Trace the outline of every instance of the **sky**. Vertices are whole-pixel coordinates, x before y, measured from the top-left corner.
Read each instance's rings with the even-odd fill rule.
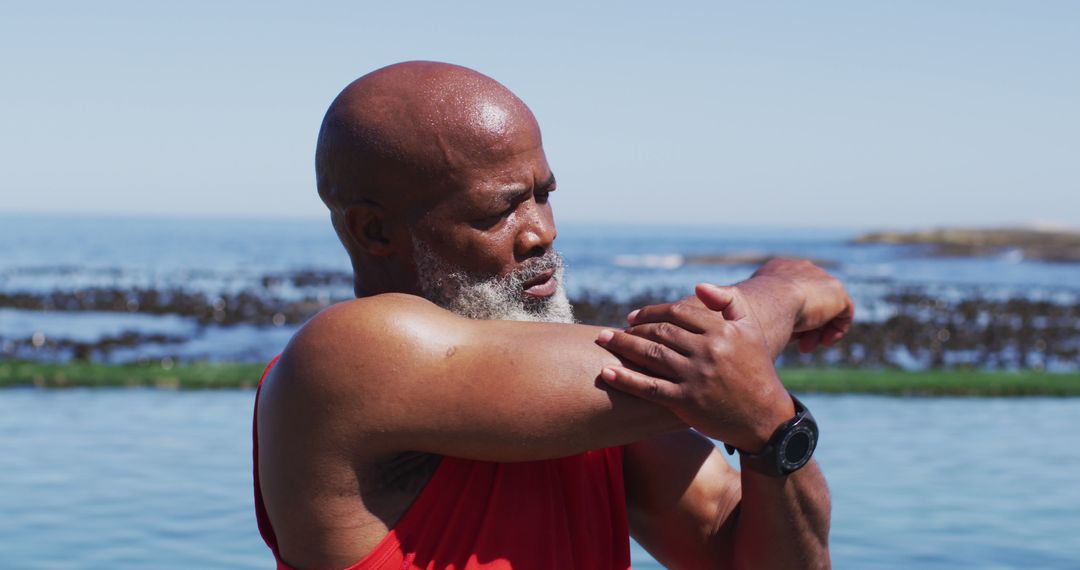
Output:
[[[910,228],[939,225],[1080,224],[1080,2],[979,0],[879,2],[482,2],[103,2],[23,2],[6,6],[0,29],[0,213],[32,213],[319,218],[326,215],[314,187],[313,155],[319,124],[329,102],[349,81],[379,67],[412,58],[446,61],[472,67],[506,84],[533,109],[542,127],[546,152],[560,185],[552,200],[558,221]]]

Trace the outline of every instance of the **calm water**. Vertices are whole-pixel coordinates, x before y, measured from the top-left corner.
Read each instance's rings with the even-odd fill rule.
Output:
[[[257,534],[251,507],[250,418],[253,392],[176,392],[145,390],[0,391],[0,568],[269,568],[272,560]],[[830,482],[834,504],[832,542],[835,568],[1080,568],[1080,448],[1073,442],[1080,405],[1075,399],[900,399],[860,396],[806,396],[824,431],[818,455]],[[657,567],[641,550],[634,550],[636,568]]]
[[[258,278],[267,273],[304,269],[350,271],[348,260],[328,221],[76,217],[0,215],[0,291],[70,290],[79,286],[136,287],[165,287],[177,285],[213,293],[256,287]],[[688,291],[697,280],[729,282],[749,276],[753,266],[712,266],[681,263],[684,256],[744,253],[768,253],[804,256],[836,263],[833,272],[870,296],[879,282],[988,287],[1007,293],[1030,292],[1049,294],[1064,289],[1075,295],[1080,269],[1075,265],[1023,261],[1010,254],[976,259],[946,259],[923,256],[920,248],[876,245],[853,245],[849,242],[859,232],[852,229],[803,229],[759,227],[598,225],[563,223],[554,246],[563,252],[570,268],[568,283],[573,292],[584,290],[630,294],[649,288],[668,286]]]
[[[8,390],[0,392],[0,568],[269,568],[271,559],[255,528],[251,507],[250,420],[252,392],[183,393],[147,390],[50,391]],[[1080,568],[1080,447],[1073,444],[1080,408],[1076,400],[931,400],[858,397],[809,397],[825,433],[819,454],[834,496],[833,550],[836,568]],[[348,271],[348,261],[326,221],[75,218],[0,215],[0,294],[76,291],[87,287],[181,289],[213,297],[247,290],[286,299],[349,297],[349,287],[264,286],[262,277],[301,270]],[[566,224],[556,244],[569,262],[568,286],[574,295],[587,291],[629,296],[647,289],[666,288],[689,292],[696,281],[733,282],[748,276],[754,267],[681,264],[685,256],[758,252],[781,253],[831,260],[860,305],[859,319],[888,317],[882,295],[911,283],[943,297],[1024,295],[1068,304],[1080,300],[1080,266],[1025,262],[1012,255],[970,260],[926,258],[915,248],[850,245],[851,230],[810,231],[744,228],[594,226]],[[202,326],[183,316],[130,313],[40,311],[0,308],[0,348],[39,333],[45,338],[84,342],[129,331],[184,337],[183,344],[117,349],[111,356],[119,361],[158,356],[263,361],[282,349],[293,327]],[[635,549],[636,567],[656,566],[643,551]]]
[[[347,272],[351,266],[327,221],[288,221],[201,219],[71,218],[0,215],[0,294],[77,293],[96,287],[124,291],[135,287],[165,291],[175,288],[212,299],[241,292],[287,300],[314,299],[323,302],[352,296],[350,283],[298,286],[286,279],[269,286],[263,278],[304,270]],[[567,285],[573,297],[588,292],[628,297],[647,290],[665,289],[688,295],[696,282],[732,283],[750,276],[754,265],[717,266],[682,263],[688,256],[758,253],[798,255],[833,262],[832,272],[842,278],[858,304],[857,319],[882,320],[894,314],[883,296],[914,284],[941,298],[1028,296],[1063,303],[1080,303],[1080,265],[1027,262],[1008,255],[975,259],[944,259],[921,256],[918,248],[849,244],[855,230],[800,230],[771,228],[630,226],[563,224],[556,245],[568,260]],[[29,359],[45,358],[30,349],[15,353],[15,342],[26,344],[36,335],[51,341],[88,342],[129,332],[173,336],[181,340],[112,349],[107,359],[118,362],[145,359],[265,361],[282,349],[295,326],[205,326],[188,317],[142,313],[41,311],[0,307],[0,354]]]

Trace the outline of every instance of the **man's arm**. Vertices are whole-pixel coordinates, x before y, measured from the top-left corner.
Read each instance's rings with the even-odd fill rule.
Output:
[[[320,313],[295,336],[264,383],[260,404],[260,435],[318,433],[321,442],[352,457],[380,458],[407,450],[487,460],[515,461],[550,458],[641,440],[658,434],[681,430],[686,425],[663,406],[608,389],[597,377],[600,370],[621,361],[594,343],[599,328],[564,324],[466,320],[417,297],[393,294],[345,302]],[[788,280],[760,276],[738,286],[783,301],[757,308],[771,319],[765,327],[778,338],[789,337],[794,319],[813,312],[831,292],[818,286],[809,297]],[[801,276],[810,288],[822,279],[819,275]],[[788,320],[771,316],[782,311]],[[261,425],[272,418],[275,425]]]
[[[736,320],[748,318],[757,325],[765,340],[767,353],[775,360],[790,340],[797,341],[801,352],[808,352],[819,346],[831,346],[844,337],[852,325],[854,314],[854,304],[839,281],[807,260],[784,258],[775,258],[762,265],[751,278],[732,287],[719,287],[712,295],[711,308],[724,311],[725,318]]]
[[[785,477],[770,477],[744,469],[741,475],[728,465],[719,449],[698,433],[689,430],[655,437],[629,445],[623,462],[631,535],[668,568],[820,568],[829,566],[828,539],[830,502],[824,477],[814,460],[797,472]]]
[[[296,434],[317,434],[318,443],[345,456],[378,460],[407,450],[492,461],[520,461],[557,457],[630,442],[685,427],[675,416],[660,406],[607,388],[598,379],[599,370],[620,361],[594,342],[598,329],[579,325],[463,319],[415,296],[392,294],[340,303],[316,316],[292,339],[264,383],[259,403],[260,437],[289,436],[276,441],[314,441]]]
[[[794,413],[772,369],[764,364],[781,350],[786,339],[771,330],[785,323],[804,332],[799,342],[805,351],[820,343],[830,345],[843,336],[850,325],[853,308],[845,293],[829,302],[840,303],[815,315],[800,314],[789,296],[777,295],[765,288],[748,287],[741,289],[698,287],[699,300],[646,308],[631,315],[630,334],[605,335],[607,347],[643,368],[680,379],[675,383],[620,367],[604,373],[614,386],[666,405],[686,421],[709,434],[748,449],[758,449],[771,430]],[[624,467],[632,535],[663,563],[671,567],[809,568],[828,567],[829,498],[825,480],[814,461],[788,477],[769,477],[744,468],[741,475],[732,470],[712,443],[697,433],[687,431],[650,438],[628,446]],[[794,272],[821,272],[809,265],[785,261],[771,266],[784,272],[775,279],[789,280]],[[723,341],[696,333],[715,332],[708,319],[732,319]],[[755,318],[772,319],[755,335]],[[843,291],[837,282],[827,280],[818,284]],[[719,315],[702,311],[702,306],[721,311]],[[750,309],[765,306],[767,311]]]

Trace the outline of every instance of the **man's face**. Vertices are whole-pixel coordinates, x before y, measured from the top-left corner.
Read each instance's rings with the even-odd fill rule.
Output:
[[[573,323],[572,308],[566,295],[563,279],[565,270],[562,257],[554,250],[549,250],[545,255],[515,269],[505,276],[486,276],[463,271],[432,252],[429,245],[416,239],[414,252],[420,284],[424,297],[444,308],[462,316],[475,319],[531,321]],[[543,285],[534,287],[555,288],[550,294],[542,295],[527,293],[530,283],[543,282]]]
[[[556,234],[549,196],[555,188],[555,181],[542,149],[538,130],[521,129],[482,148],[480,152],[448,154],[449,173],[435,203],[427,205],[410,228],[418,287],[425,297],[446,308],[470,318],[572,322],[571,308],[565,293],[562,259],[551,246]]]

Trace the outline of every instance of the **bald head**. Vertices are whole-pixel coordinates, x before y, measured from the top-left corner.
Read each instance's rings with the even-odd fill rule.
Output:
[[[404,62],[379,69],[352,82],[335,99],[324,116],[315,157],[319,195],[335,215],[340,216],[345,208],[359,201],[370,201],[390,208],[405,202],[421,207],[431,196],[432,188],[454,183],[456,174],[469,165],[495,160],[526,140],[539,142],[539,129],[532,114],[522,101],[495,80],[468,68],[437,62]]]
[[[526,105],[501,84],[484,75],[460,66],[430,62],[406,62],[379,69],[352,82],[334,99],[322,123],[316,155],[316,169],[319,194],[331,211],[331,220],[353,263],[357,296],[393,291],[420,294],[424,290],[416,253],[425,247],[452,266],[483,279],[536,269],[525,262],[547,253],[556,232],[546,196],[555,189],[554,179],[543,152],[539,128]]]

